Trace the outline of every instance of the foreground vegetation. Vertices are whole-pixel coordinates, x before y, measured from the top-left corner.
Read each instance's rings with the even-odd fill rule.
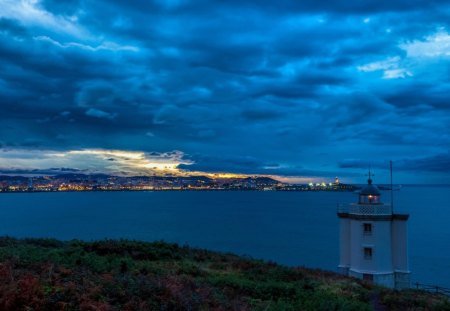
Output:
[[[450,310],[450,304],[447,298],[420,291],[410,290],[401,292],[383,289],[332,273],[302,268],[290,268],[267,262],[199,249],[160,242],[148,243],[144,242],[107,240],[95,242],[74,241],[64,242],[48,239],[29,239],[19,240],[3,236],[0,241],[0,310],[372,310]]]

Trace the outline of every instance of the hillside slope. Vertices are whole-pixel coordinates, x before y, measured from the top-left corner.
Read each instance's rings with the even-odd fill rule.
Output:
[[[3,236],[0,240],[0,310],[236,310],[370,310],[376,305],[376,309],[399,310],[450,310],[450,304],[447,298],[413,290],[399,292],[379,288],[329,272],[299,268],[290,268],[268,262],[226,254],[161,242],[148,242],[107,240],[94,242],[72,241],[64,242],[48,239],[27,239],[19,240]]]

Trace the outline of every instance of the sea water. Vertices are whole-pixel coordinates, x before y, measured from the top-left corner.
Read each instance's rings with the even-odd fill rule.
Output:
[[[151,241],[160,240],[265,259],[292,266],[302,266],[337,271],[339,249],[338,240],[339,224],[336,212],[336,204],[356,202],[357,196],[350,192],[198,191],[156,191],[152,192],[69,192],[47,193],[0,193],[0,234],[16,237],[49,237],[66,240],[73,239],[94,240],[108,238],[121,238]],[[397,212],[410,213],[408,224],[410,265],[412,281],[450,287],[450,186],[404,186],[401,190],[394,192],[394,207]],[[382,192],[382,201],[390,203],[390,192]]]

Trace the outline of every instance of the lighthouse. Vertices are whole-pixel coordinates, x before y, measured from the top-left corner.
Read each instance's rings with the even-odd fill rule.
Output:
[[[359,192],[358,202],[347,205],[339,205],[337,214],[340,224],[340,260],[338,269],[343,274],[361,279],[391,288],[406,288],[410,286],[410,274],[408,262],[407,227],[408,214],[399,214],[394,212],[391,204],[384,204],[381,200],[381,194],[378,188],[372,182],[372,176],[369,170],[368,184]]]

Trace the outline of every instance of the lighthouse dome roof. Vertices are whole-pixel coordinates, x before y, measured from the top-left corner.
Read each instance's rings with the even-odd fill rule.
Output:
[[[360,191],[360,195],[368,195],[379,196],[380,194],[380,192],[377,186],[370,184],[367,185],[367,186]]]
[[[378,188],[374,185],[372,183],[372,178],[371,178],[373,175],[369,169],[369,172],[368,177],[369,175],[368,181],[368,185],[364,188],[361,190],[360,195],[367,196],[380,196],[380,192]]]

